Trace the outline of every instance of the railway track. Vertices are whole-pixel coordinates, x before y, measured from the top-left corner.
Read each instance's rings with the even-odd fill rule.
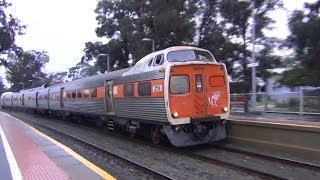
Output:
[[[119,159],[126,163],[130,164],[147,173],[148,174],[152,175],[158,179],[174,179],[174,178],[160,172],[156,170],[150,168],[133,160],[127,158],[121,155],[115,153],[103,148],[98,145],[88,142],[72,135],[65,132],[59,130],[55,128],[42,124],[41,123],[29,120],[26,120],[29,122],[38,126],[40,126],[51,131],[62,134],[63,135],[68,137],[69,138],[82,143],[100,151],[101,151],[111,156]]]
[[[199,155],[194,153],[194,152],[187,150],[179,151],[170,149],[170,151],[187,157],[199,160],[204,162],[213,164],[217,165],[238,171],[255,176],[257,176],[264,179],[273,179],[286,180],[286,178],[285,178],[268,173],[261,171],[253,169],[238,165],[228,162],[219,160],[217,159],[209,158],[206,156]]]
[[[253,157],[257,157],[258,158],[267,160],[271,161],[275,161],[286,164],[294,166],[306,168],[311,169],[316,171],[320,171],[320,166],[315,164],[299,161],[289,159],[285,158],[278,157],[265,154],[262,154],[249,151],[242,150],[240,149],[223,146],[215,145],[210,145],[214,148],[230,152],[234,153],[243,154]]]

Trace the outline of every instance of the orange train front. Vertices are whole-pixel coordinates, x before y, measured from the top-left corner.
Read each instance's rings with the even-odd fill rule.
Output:
[[[149,54],[136,63],[133,67],[77,80],[65,83],[48,86],[44,86],[14,93],[4,94],[1,98],[3,108],[26,108],[46,114],[56,114],[66,116],[84,117],[88,120],[92,120],[98,125],[105,125],[109,129],[118,129],[133,134],[139,131],[150,133],[153,142],[158,143],[165,137],[175,146],[187,146],[207,143],[211,141],[216,141],[226,138],[225,125],[225,120],[229,115],[229,88],[227,72],[224,64],[217,62],[209,51],[194,47],[181,46],[169,48]]]
[[[143,58],[131,69],[123,74],[121,78],[115,78],[113,87],[114,103],[114,111],[116,116],[137,121],[142,126],[148,127],[151,123],[151,135],[153,142],[158,143],[161,138],[161,133],[165,135],[172,144],[176,146],[186,146],[206,143],[219,140],[226,138],[224,119],[228,118],[229,112],[229,87],[225,65],[217,62],[209,51],[203,49],[191,47],[182,46],[180,47],[172,47],[161,51],[155,52]]]

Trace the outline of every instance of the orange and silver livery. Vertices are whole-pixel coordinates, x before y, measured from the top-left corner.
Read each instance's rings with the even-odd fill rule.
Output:
[[[226,138],[225,125],[225,120],[229,115],[229,88],[228,77],[225,65],[217,62],[212,54],[204,49],[186,46],[177,46],[151,53],[137,62],[133,67],[60,84],[31,89],[5,95],[2,98],[3,104],[23,108],[30,108],[36,111],[83,117],[87,117],[100,125],[105,125],[109,129],[119,129],[133,134],[139,129],[143,131],[150,131],[151,140],[155,143],[159,143],[164,136],[175,146],[187,146],[207,143],[211,141],[216,141]]]

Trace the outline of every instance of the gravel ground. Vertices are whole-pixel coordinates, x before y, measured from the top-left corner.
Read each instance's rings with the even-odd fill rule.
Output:
[[[100,146],[113,152],[133,160],[170,176],[176,179],[258,179],[259,177],[252,176],[247,174],[208,163],[168,152],[149,146],[135,143],[125,139],[112,137],[99,131],[92,131],[74,124],[67,124],[60,121],[52,119],[51,120],[23,113],[11,112],[9,113],[23,120],[27,120],[30,119],[56,128],[95,144],[99,144]],[[41,128],[38,129],[61,142],[99,166],[114,176],[119,179],[154,179],[138,172],[137,172],[132,168],[113,159],[106,157],[103,153],[99,153],[81,145],[77,145],[77,143],[66,140],[66,138],[53,133],[47,132]]]
[[[225,161],[232,162],[238,165],[241,165],[248,168],[253,169],[271,174],[288,179],[303,179],[307,180],[318,179],[320,176],[320,172],[301,167],[297,167],[281,163],[249,156],[242,154],[229,152],[221,150],[214,148],[204,148],[200,149],[200,151],[198,147],[194,152],[195,154],[203,156],[210,158],[217,159]]]

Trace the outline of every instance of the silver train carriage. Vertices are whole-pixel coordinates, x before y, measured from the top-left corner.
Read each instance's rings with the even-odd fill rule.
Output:
[[[174,146],[187,146],[207,143],[211,141],[217,141],[226,138],[225,125],[225,120],[229,115],[229,109],[230,105],[228,77],[225,65],[217,62],[208,50],[185,46],[178,46],[169,48],[149,54],[136,63],[133,67],[60,84],[26,90],[15,93],[6,93],[1,96],[2,107],[21,107],[67,115],[81,115],[85,117],[93,116],[97,124],[106,126],[110,129],[118,128],[134,134],[138,129],[149,130],[153,143],[159,143],[164,135]]]

